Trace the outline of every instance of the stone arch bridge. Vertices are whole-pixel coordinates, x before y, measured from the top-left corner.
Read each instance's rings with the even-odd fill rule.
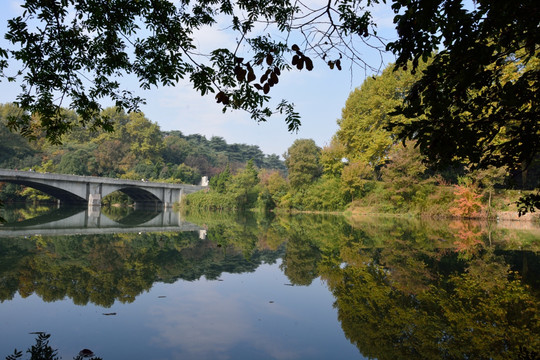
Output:
[[[5,182],[27,186],[41,191],[58,199],[61,204],[77,205],[100,206],[103,197],[116,191],[124,193],[130,197],[135,203],[135,207],[168,207],[181,200],[183,195],[198,191],[207,187],[194,185],[150,182],[99,177],[71,175],[0,169],[0,182]]]

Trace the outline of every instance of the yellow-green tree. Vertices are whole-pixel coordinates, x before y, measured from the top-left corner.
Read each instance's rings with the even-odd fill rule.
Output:
[[[243,209],[252,207],[257,199],[257,192],[256,185],[259,183],[258,172],[252,160],[249,160],[245,168],[233,177],[229,188],[236,198],[236,201],[239,207]]]
[[[128,115],[129,121],[126,125],[126,131],[129,137],[130,149],[133,154],[139,159],[144,159],[144,161],[155,162],[161,160],[161,151],[165,148],[159,126],[148,119],[141,113],[131,113]]]
[[[299,188],[304,185],[310,184],[321,175],[322,171],[320,163],[320,156],[321,150],[312,139],[297,139],[284,155],[285,159],[285,163],[289,172],[289,179],[290,185],[294,188]]]
[[[361,190],[366,183],[373,175],[373,168],[367,163],[359,160],[349,164],[343,168],[341,179],[341,186],[344,192],[348,194],[351,198],[351,200],[354,200],[355,194]]]
[[[360,87],[351,92],[342,111],[342,117],[337,121],[339,128],[336,134],[337,139],[345,148],[346,157],[351,161],[358,160],[369,163],[374,167],[385,162],[387,153],[395,142],[392,135],[386,128],[390,121],[399,122],[411,121],[402,116],[394,116],[390,115],[403,100],[410,87],[418,79],[418,75],[413,75],[406,71],[393,71],[393,66],[389,65],[381,75],[367,78]]]
[[[330,145],[324,146],[321,152],[321,162],[323,167],[323,171],[325,175],[329,175],[338,177],[340,176],[344,166],[344,158],[346,153],[346,149],[344,145],[339,141],[336,135],[334,135],[331,140]]]
[[[287,193],[288,187],[286,179],[281,175],[279,171],[275,171],[269,172],[263,169],[259,174],[260,182],[263,188],[262,192],[263,196],[266,194],[266,191],[271,198],[274,206],[275,205],[279,204],[282,197]],[[260,193],[259,197],[263,198]]]

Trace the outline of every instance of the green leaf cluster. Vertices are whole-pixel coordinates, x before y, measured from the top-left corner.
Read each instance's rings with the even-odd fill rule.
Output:
[[[307,286],[318,278],[326,285],[333,296],[338,319],[348,340],[355,345],[363,356],[381,359],[411,358],[430,359],[482,358],[503,359],[534,358],[540,351],[540,342],[537,335],[540,328],[540,279],[536,276],[540,263],[536,230],[531,231],[532,243],[508,241],[509,238],[526,239],[519,231],[508,233],[508,229],[487,227],[483,222],[441,222],[391,217],[363,217],[351,223],[342,216],[304,214],[267,218],[249,213],[238,216],[229,212],[214,214],[192,212],[185,220],[207,226],[207,239],[200,239],[198,233],[161,233],[55,236],[34,236],[17,240],[0,238],[0,275],[4,285],[0,289],[0,300],[10,299],[18,292],[23,298],[35,293],[47,302],[69,298],[77,304],[93,303],[109,307],[116,301],[130,302],[157,282],[171,283],[178,280],[219,279],[222,274],[252,272],[263,263],[274,264],[281,258],[281,268],[293,286]],[[476,234],[468,249],[464,247],[461,227],[468,233]]]
[[[239,109],[247,111],[255,121],[265,121],[274,113],[283,113],[289,130],[296,131],[301,121],[291,102],[284,100],[274,107],[269,105],[269,93],[287,70],[314,70],[313,58],[319,58],[331,69],[341,70],[345,60],[374,72],[382,68],[365,63],[359,42],[381,53],[384,48],[396,56],[395,71],[386,68],[380,77],[368,78],[358,91],[353,92],[339,122],[340,128],[336,136],[347,153],[345,158],[351,162],[361,161],[376,169],[385,165],[390,148],[399,141],[413,140],[427,161],[442,172],[464,166],[481,169],[492,166],[509,169],[525,183],[533,182],[532,187],[538,187],[538,180],[527,179],[527,173],[540,156],[540,107],[538,94],[540,77],[540,43],[536,0],[513,2],[479,0],[472,6],[465,0],[392,0],[388,4],[393,10],[397,38],[389,42],[377,36],[372,7],[381,4],[378,0],[366,1],[338,0],[317,8],[298,2],[277,0],[232,2],[228,0],[211,1],[113,0],[106,2],[65,0],[55,1],[25,0],[22,5],[23,14],[8,21],[5,37],[9,47],[0,49],[0,79],[19,82],[21,90],[17,97],[18,113],[8,116],[7,127],[29,137],[41,136],[54,143],[62,142],[62,135],[80,128],[113,130],[114,124],[110,114],[104,113],[100,101],[111,99],[119,109],[134,112],[143,100],[134,92],[121,88],[120,77],[133,75],[144,89],[177,84],[181,79],[189,79],[193,88],[203,95],[213,94],[224,110]],[[196,32],[219,26],[233,32],[237,41],[230,46],[206,50],[196,39]],[[149,157],[155,144],[150,136],[144,139],[134,139],[131,151]],[[294,189],[315,179],[296,175],[314,172],[306,169],[289,176]],[[322,162],[335,177],[343,169],[333,155]],[[12,141],[12,149],[31,161],[31,153]],[[535,209],[537,202],[525,196],[521,210]],[[112,142],[110,148],[120,149],[120,144]],[[72,108],[76,113],[66,112],[62,106]],[[302,38],[300,45],[293,41]]]
[[[218,211],[229,210],[238,211],[252,208],[255,206],[259,193],[259,182],[258,171],[254,165],[254,161],[249,160],[245,168],[232,175],[228,164],[223,172],[210,179],[210,189],[206,191],[190,194],[183,199],[182,203],[182,207],[188,210],[211,210]]]
[[[398,55],[395,67],[416,70],[421,61],[431,60],[421,77],[406,95],[405,100],[396,113],[411,119],[417,119],[423,114],[424,119],[406,124],[396,123],[399,139],[416,139],[420,147],[431,163],[441,167],[460,161],[477,168],[485,168],[492,166],[514,169],[526,168],[539,153],[540,135],[539,108],[538,98],[540,63],[539,41],[536,20],[527,15],[538,9],[534,1],[523,1],[517,5],[505,2],[480,1],[470,9],[464,2],[426,1],[411,2],[398,0],[394,2],[393,7],[397,15],[394,21],[400,35],[399,39],[389,44],[387,48]]]
[[[289,183],[293,188],[297,188],[308,185],[321,176],[322,172],[322,168],[320,164],[320,156],[321,150],[312,139],[298,139],[290,146],[284,156],[288,172]]]
[[[400,123],[405,123],[409,121],[402,115],[398,116],[391,115],[397,106],[402,105],[404,98],[414,83],[420,78],[419,73],[415,75],[403,70],[395,71],[391,65],[384,69],[381,75],[366,78],[360,87],[351,92],[342,111],[342,117],[337,121],[339,128],[335,135],[338,143],[344,146],[344,155],[350,162],[361,161],[375,167],[384,164],[389,150],[396,142],[395,134],[386,129],[391,122]]]

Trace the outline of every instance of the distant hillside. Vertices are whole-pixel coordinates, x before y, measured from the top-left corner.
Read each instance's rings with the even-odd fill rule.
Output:
[[[257,145],[237,144],[229,144],[221,137],[215,136],[209,139],[199,134],[185,135],[180,131],[161,131],[158,125],[146,118],[144,114],[116,112],[113,107],[103,111],[115,130],[111,132],[92,129],[75,129],[62,139],[62,145],[50,145],[45,139],[44,134],[28,129],[28,134],[33,140],[31,141],[17,133],[9,131],[7,125],[19,116],[19,110],[12,104],[0,104],[0,168],[24,169],[33,167],[34,170],[70,174],[104,176],[137,179],[141,178],[184,183],[198,183],[202,176],[212,176],[223,170],[228,163],[233,171],[243,167],[251,159],[258,168],[273,169],[286,172],[284,163],[277,154],[265,155]],[[76,113],[66,110],[65,115],[69,117],[77,117]]]

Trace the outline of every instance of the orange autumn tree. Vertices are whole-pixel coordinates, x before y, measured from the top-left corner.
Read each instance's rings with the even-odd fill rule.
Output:
[[[457,217],[468,218],[477,217],[482,209],[482,204],[480,200],[481,195],[476,193],[475,188],[461,185],[456,185],[455,187],[454,196],[455,194],[454,205],[448,210],[452,215]]]

